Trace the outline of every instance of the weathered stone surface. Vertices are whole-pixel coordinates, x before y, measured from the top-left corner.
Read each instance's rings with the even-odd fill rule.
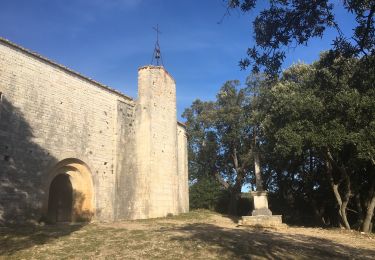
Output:
[[[273,213],[269,210],[268,205],[267,192],[263,191],[253,191],[255,192],[251,192],[251,194],[253,198],[254,209],[252,212],[252,216],[256,216],[261,215],[271,216],[272,214]]]
[[[177,179],[178,187],[178,199],[179,203],[178,208],[178,212],[189,212],[189,201],[188,170],[188,163],[187,142],[187,138],[186,133],[185,126],[180,123],[179,122],[177,130],[177,139],[178,145],[177,143],[178,151],[177,155],[178,157],[178,175]]]
[[[267,191],[253,191],[255,192],[250,192],[253,199],[254,208],[252,212],[252,216],[243,216],[239,223],[241,225],[255,226],[270,227],[280,227],[285,225],[282,222],[282,215],[272,215],[272,213],[268,206]]]
[[[273,215],[269,216],[263,215],[259,215],[257,216],[243,216],[239,224],[241,225],[248,226],[252,226],[271,227],[280,227],[284,225],[282,222],[282,216],[280,215]]]
[[[254,209],[251,213],[252,216],[271,216],[272,214],[271,210],[267,208],[263,208],[259,209]]]
[[[73,206],[77,211],[98,221],[158,217],[188,211],[187,166],[187,148],[185,128],[176,122],[176,93],[174,80],[164,68],[152,66],[139,69],[139,99],[134,100],[116,91],[0,38],[0,223],[12,222],[37,221],[48,212],[49,189],[54,177],[60,174],[67,174],[75,192]],[[84,215],[77,212],[77,218]]]

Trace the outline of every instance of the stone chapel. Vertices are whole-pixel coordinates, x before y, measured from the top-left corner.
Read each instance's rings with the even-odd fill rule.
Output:
[[[41,220],[47,220],[51,222],[112,221],[124,219],[139,219],[160,217],[187,212],[189,208],[188,183],[187,142],[185,126],[176,119],[176,87],[174,79],[162,66],[145,66],[138,69],[138,98],[134,99],[0,37],[0,224],[28,222],[35,223]]]

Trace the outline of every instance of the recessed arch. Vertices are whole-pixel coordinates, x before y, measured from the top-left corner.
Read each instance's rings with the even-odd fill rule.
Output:
[[[64,173],[60,173],[52,181],[49,190],[48,207],[48,211],[47,216],[50,222],[72,222],[73,190],[69,175]]]
[[[71,221],[74,222],[89,221],[93,218],[95,210],[94,209],[94,195],[92,177],[89,167],[81,160],[72,158],[68,158],[59,162],[50,170],[46,181],[45,194],[43,206],[44,215],[48,217],[48,215],[51,211],[51,207],[57,208],[57,205],[52,204],[51,198],[57,197],[49,192],[59,192],[58,186],[54,186],[58,177],[62,181],[63,177],[58,176],[65,176],[68,178],[69,182],[65,180],[65,184],[60,185],[67,185],[71,184],[72,190],[71,198],[72,202],[71,207]],[[48,219],[53,222],[54,222],[54,219]],[[69,188],[59,188],[67,190]],[[66,196],[69,198],[69,194]]]

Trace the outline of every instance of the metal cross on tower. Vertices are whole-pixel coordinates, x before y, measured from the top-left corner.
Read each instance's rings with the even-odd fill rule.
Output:
[[[155,63],[154,62],[154,58],[156,60],[156,64],[158,67],[160,63],[163,67],[163,59],[162,59],[160,47],[159,42],[159,34],[161,34],[161,30],[160,32],[159,28],[157,24],[157,28],[153,27],[154,30],[156,31],[157,37],[154,50],[152,59],[151,64]]]

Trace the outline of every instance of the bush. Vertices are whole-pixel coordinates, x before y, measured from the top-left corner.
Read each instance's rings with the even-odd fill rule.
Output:
[[[228,208],[230,197],[229,191],[225,190],[220,185],[215,179],[211,178],[204,178],[197,181],[197,182],[190,186],[189,194],[190,200],[190,209],[207,209],[215,211],[224,214],[228,214]],[[243,198],[242,195],[237,204],[238,212],[240,216],[247,215],[251,212],[252,208],[252,204],[251,199],[245,196]]]
[[[217,210],[221,200],[225,191],[221,187],[217,181],[211,178],[204,178],[197,181],[197,182],[190,186],[189,192],[190,204],[190,209],[198,209],[200,208],[212,210]]]

